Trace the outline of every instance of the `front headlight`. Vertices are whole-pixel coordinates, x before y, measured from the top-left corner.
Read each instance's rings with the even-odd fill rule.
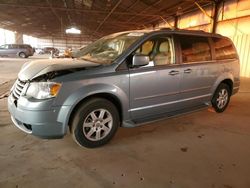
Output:
[[[51,98],[57,96],[58,93],[61,87],[61,85],[60,83],[50,82],[31,82],[26,92],[26,96],[29,96],[38,99],[46,99]]]

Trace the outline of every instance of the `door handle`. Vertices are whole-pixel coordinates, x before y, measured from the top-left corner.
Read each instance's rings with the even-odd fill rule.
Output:
[[[184,70],[184,73],[191,73],[192,71],[192,69],[188,69]]]
[[[179,74],[179,71],[173,70],[169,72],[170,73],[168,74],[173,76]]]

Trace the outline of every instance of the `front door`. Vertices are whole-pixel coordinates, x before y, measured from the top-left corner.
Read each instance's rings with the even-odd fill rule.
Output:
[[[139,67],[130,67],[130,113],[133,120],[147,119],[152,117],[166,114],[168,112],[175,111],[179,109],[177,102],[179,95],[180,77],[180,66],[176,64],[175,57],[173,41],[172,37],[168,36],[159,36],[146,41],[131,55],[138,54],[146,55],[150,57],[150,62],[148,65]]]

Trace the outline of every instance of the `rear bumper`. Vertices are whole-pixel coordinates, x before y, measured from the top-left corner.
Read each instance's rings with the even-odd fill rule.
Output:
[[[234,83],[233,88],[232,95],[233,95],[239,92],[240,86],[240,81],[238,81]]]
[[[234,87],[232,92],[232,96],[233,95],[239,92],[239,87]]]
[[[65,135],[67,131],[66,118],[69,111],[69,106],[62,106],[54,107],[49,110],[38,110],[30,109],[32,110],[23,109],[17,105],[15,103],[11,94],[8,99],[8,109],[11,115],[12,123],[13,121],[14,125],[24,132],[28,134],[30,134],[43,138],[50,139],[57,138],[61,138]]]

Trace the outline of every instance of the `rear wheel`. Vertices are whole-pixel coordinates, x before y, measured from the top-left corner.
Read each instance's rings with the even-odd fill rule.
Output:
[[[99,98],[94,98],[89,100],[81,105],[76,112],[73,118],[71,129],[71,133],[73,138],[78,145],[90,148],[98,147],[103,145],[109,142],[114,135],[120,123],[119,115],[117,109],[114,104],[109,101],[105,99]]]
[[[227,107],[230,100],[231,93],[230,90],[229,86],[227,84],[221,83],[216,90],[213,97],[212,101],[212,105],[216,112],[220,113],[224,111]]]
[[[27,58],[26,54],[24,52],[20,52],[19,55],[19,57],[23,58]]]

